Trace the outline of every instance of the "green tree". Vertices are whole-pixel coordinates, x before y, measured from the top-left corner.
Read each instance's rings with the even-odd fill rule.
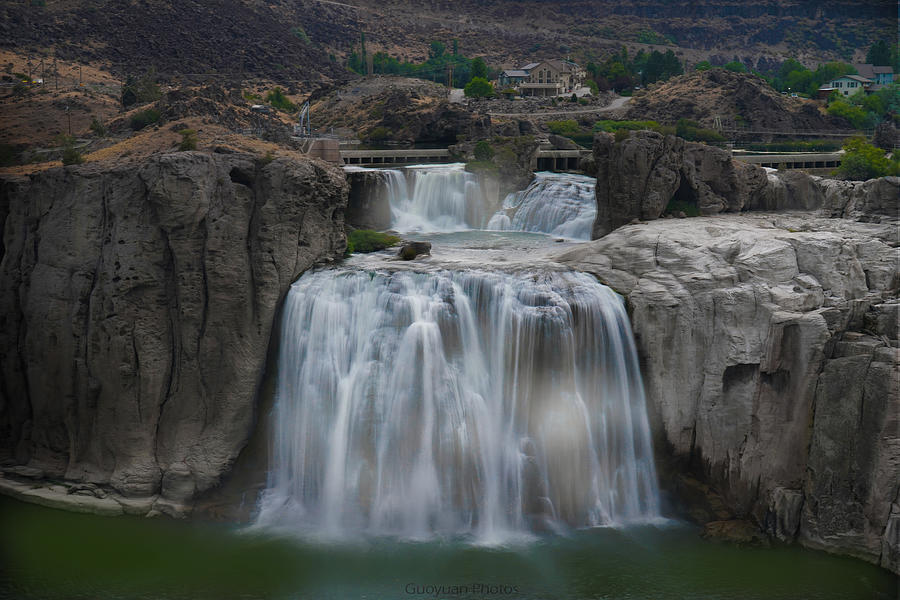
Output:
[[[739,61],[735,60],[727,63],[722,67],[725,69],[733,72],[744,73],[748,72],[745,65]]]
[[[490,144],[486,140],[477,141],[473,151],[475,159],[479,161],[490,161],[494,155],[494,151]]]
[[[889,66],[892,64],[891,57],[891,50],[888,44],[882,40],[878,40],[869,49],[866,56],[866,62],[875,66]]]
[[[712,66],[710,62],[705,60],[700,62],[695,65],[695,70],[700,71],[704,71],[712,69]]]
[[[856,180],[866,180],[883,176],[896,175],[900,170],[900,162],[896,159],[892,160],[887,158],[884,150],[867,143],[863,137],[855,137],[850,139],[842,146],[845,152],[841,165],[836,171],[837,175],[845,179]]]
[[[843,100],[839,100],[831,103],[827,110],[830,115],[843,118],[850,122],[851,126],[857,129],[863,129],[871,124],[871,117],[862,107],[853,105]]]
[[[473,78],[479,77],[477,78],[488,79],[488,71],[487,66],[484,60],[480,57],[476,57],[476,58],[472,60],[471,70],[471,74]]]
[[[475,77],[464,87],[464,92],[465,96],[475,98],[492,97],[494,94],[493,88],[490,83],[485,78]]]
[[[438,59],[444,56],[445,52],[445,45],[438,41],[432,41],[430,45],[429,52],[429,59]]]

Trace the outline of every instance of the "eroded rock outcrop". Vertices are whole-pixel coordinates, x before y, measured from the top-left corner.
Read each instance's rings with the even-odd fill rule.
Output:
[[[101,484],[126,497],[161,497],[180,504],[217,484],[245,444],[254,424],[257,388],[263,372],[276,309],[291,282],[313,264],[342,255],[345,245],[343,216],[348,186],[340,170],[312,161],[281,158],[265,163],[249,155],[184,152],[151,157],[137,169],[94,164],[49,170],[25,180],[3,182],[4,201],[8,203],[0,277],[0,445],[7,459],[39,469],[51,478]]]
[[[385,170],[347,167],[345,172],[349,185],[349,196],[346,214],[346,221],[349,226],[359,229],[380,230],[388,229],[391,224],[391,209],[389,196],[392,184],[391,173]]]
[[[900,345],[898,338],[900,271],[900,234],[895,226],[806,215],[736,215],[651,222],[626,226],[563,255],[560,262],[595,275],[627,298],[644,371],[653,426],[658,433],[658,445],[710,484],[721,496],[728,511],[712,520],[750,519],[773,536],[868,559],[896,572],[900,570]]]
[[[594,138],[593,165],[597,179],[596,191],[598,208],[592,236],[596,239],[635,219],[650,220],[659,218],[671,202],[696,207],[700,214],[709,215],[725,212],[738,212],[767,187],[767,177],[762,167],[733,161],[728,151],[649,131],[638,131],[619,141],[609,134],[599,134]]]

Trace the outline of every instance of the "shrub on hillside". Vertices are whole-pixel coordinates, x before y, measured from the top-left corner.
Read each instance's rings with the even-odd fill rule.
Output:
[[[80,152],[74,147],[75,141],[74,137],[66,135],[62,135],[57,138],[57,142],[62,146],[62,154],[61,158],[64,165],[80,164],[84,162],[84,159]]]
[[[859,106],[852,105],[842,100],[838,100],[831,103],[826,111],[831,115],[846,119],[855,129],[862,129],[870,124],[870,117],[866,110]]]
[[[473,153],[476,160],[479,161],[490,161],[494,155],[494,151],[490,144],[486,140],[481,140],[475,144]]]
[[[148,109],[135,114],[130,121],[130,126],[132,130],[137,131],[142,129],[151,124],[158,122],[160,118],[160,112],[154,109]]]
[[[655,121],[627,121],[601,120],[594,123],[593,130],[596,132],[602,131],[612,133],[622,129],[633,130],[651,130],[658,131],[660,127],[659,123]]]
[[[568,120],[548,121],[546,125],[551,132],[558,135],[567,135],[579,133],[580,129],[576,120]]]
[[[178,132],[182,137],[182,138],[179,144],[179,150],[182,151],[196,150],[198,140],[196,131],[192,129],[183,129]]]
[[[845,153],[842,159],[841,165],[836,171],[836,175],[844,179],[865,181],[874,178],[900,174],[900,156],[893,159],[887,158],[884,150],[867,143],[863,137],[852,137],[843,146]]]
[[[287,112],[295,112],[297,109],[296,105],[289,100],[284,94],[283,90],[279,87],[275,87],[273,90],[269,91],[266,97],[266,101],[275,108]]]

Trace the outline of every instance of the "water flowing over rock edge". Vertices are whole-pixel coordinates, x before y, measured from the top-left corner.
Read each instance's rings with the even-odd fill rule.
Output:
[[[257,524],[325,535],[395,534],[421,540],[436,534],[473,535],[480,540],[500,540],[538,530],[648,522],[659,518],[659,502],[643,390],[627,316],[620,298],[589,275],[536,270],[513,274],[494,271],[375,272],[341,268],[305,274],[292,288],[285,307],[275,404],[272,417],[273,452],[269,479]]]

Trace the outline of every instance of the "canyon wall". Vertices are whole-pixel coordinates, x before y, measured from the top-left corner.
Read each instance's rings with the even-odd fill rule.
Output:
[[[700,511],[699,520],[747,519],[775,538],[863,558],[900,573],[900,236],[900,178],[854,182],[828,180],[799,173],[776,173],[732,162],[726,152],[652,134],[633,135],[617,144],[606,135],[595,144],[598,204],[605,219],[598,215],[595,231],[604,237],[563,254],[559,260],[568,266],[591,273],[621,293],[628,303],[642,364],[659,454],[672,460],[674,492],[689,492],[682,474],[691,473],[714,495],[719,510]],[[681,189],[681,198],[693,198],[706,217],[659,220],[663,208]]]
[[[280,158],[268,163],[249,155],[183,152],[154,156],[137,166],[86,165],[53,169],[24,178],[2,180],[2,205],[6,213],[0,270],[0,448],[5,465],[27,465],[32,476],[102,485],[125,497],[154,497],[178,504],[216,485],[244,446],[256,419],[256,396],[266,362],[273,322],[288,286],[315,263],[340,257],[344,251],[343,214],[347,201],[347,184],[340,170],[315,161]]]

